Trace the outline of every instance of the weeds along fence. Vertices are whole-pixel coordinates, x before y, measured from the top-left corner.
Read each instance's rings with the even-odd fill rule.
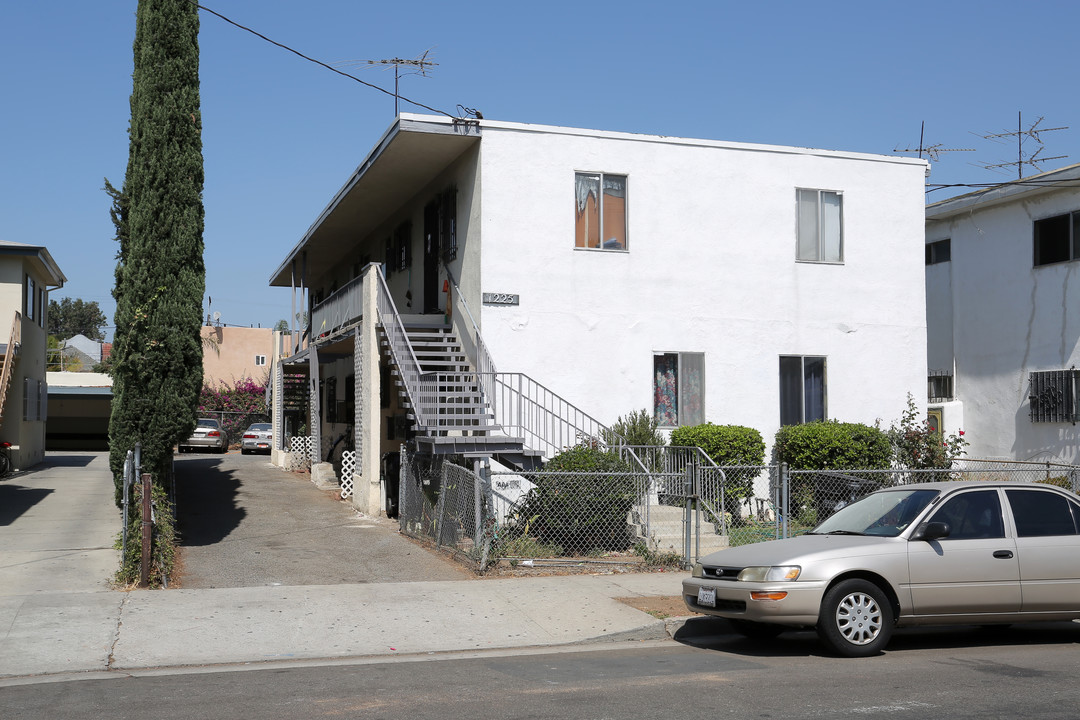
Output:
[[[782,465],[717,467],[687,453],[637,453],[644,468],[636,472],[519,472],[470,470],[440,458],[404,453],[400,478],[400,520],[402,531],[452,550],[481,570],[498,559],[515,563],[536,559],[611,562],[662,557],[671,564],[690,564],[706,554],[727,547],[793,536],[807,531],[850,502],[877,489],[912,483],[979,480],[1050,483],[1080,491],[1080,466],[973,460],[955,461],[949,469],[831,470],[791,470]]]

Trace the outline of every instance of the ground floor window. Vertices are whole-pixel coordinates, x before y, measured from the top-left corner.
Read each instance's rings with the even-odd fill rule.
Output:
[[[704,422],[704,353],[666,352],[654,354],[654,417],[660,427],[694,426]]]
[[[780,417],[781,425],[789,425],[826,419],[826,358],[818,356],[781,356],[779,361],[780,379]]]

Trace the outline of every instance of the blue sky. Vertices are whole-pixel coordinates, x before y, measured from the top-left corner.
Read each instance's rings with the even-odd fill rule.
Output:
[[[973,134],[1010,131],[1022,110],[1026,124],[1044,116],[1043,127],[1072,126],[1043,136],[1045,156],[1068,155],[1043,165],[1044,171],[1080,161],[1080,120],[1075,82],[1075,39],[1080,3],[1052,0],[1033,4],[987,1],[819,2],[563,2],[359,2],[355,0],[203,0],[203,5],[325,63],[416,57],[431,49],[431,78],[403,77],[401,95],[452,114],[462,104],[497,120],[888,154],[919,143],[920,122],[926,121],[926,145],[977,150],[940,155],[929,183],[988,183],[1012,178],[977,166],[1015,160],[1015,145],[992,143]],[[225,324],[270,326],[290,313],[290,290],[268,287],[269,277],[394,118],[394,98],[318,67],[203,12],[200,39],[205,166],[207,293]],[[51,296],[97,300],[111,319],[115,245],[102,178],[121,184],[126,166],[135,0],[55,0],[51,2],[5,2],[0,7],[0,239],[48,247],[69,281]],[[393,90],[393,70],[346,68],[366,81]],[[961,191],[933,191],[933,201]],[[402,111],[427,112],[403,101]]]

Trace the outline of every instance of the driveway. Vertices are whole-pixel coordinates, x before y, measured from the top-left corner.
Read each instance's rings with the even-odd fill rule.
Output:
[[[270,464],[266,455],[245,455],[233,450],[226,455],[186,454],[176,456],[178,530],[182,547],[179,585],[187,589],[401,582],[419,582],[469,579],[473,576],[457,564],[399,535],[396,521],[363,517],[334,493],[317,489],[306,474],[292,474]]]
[[[30,469],[0,478],[0,596],[21,596],[46,593],[105,592],[118,566],[119,553],[112,546],[122,527],[121,512],[114,504],[114,488],[106,452],[47,452],[45,461]]]

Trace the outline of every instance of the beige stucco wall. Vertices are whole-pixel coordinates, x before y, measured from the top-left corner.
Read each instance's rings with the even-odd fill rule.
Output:
[[[273,353],[272,328],[255,328],[204,326],[200,329],[202,336],[213,341],[217,350],[204,346],[203,368],[204,372],[204,384],[215,386],[222,384],[232,385],[236,381],[248,378],[260,383],[268,382],[268,374]],[[256,356],[261,356],[265,358],[263,365],[256,365]]]
[[[18,469],[31,467],[44,459],[45,440],[46,396],[46,313],[48,304],[47,277],[30,258],[17,256],[2,256],[0,260],[0,343],[9,344],[16,310],[21,314],[21,343],[12,368],[3,410],[3,422],[0,426],[0,442],[12,443],[11,455],[14,467]],[[35,420],[24,420],[26,384],[28,378],[40,384],[39,393],[41,412]],[[33,320],[26,317],[24,300],[25,278],[28,273],[34,280],[35,292],[44,291],[38,299]]]

